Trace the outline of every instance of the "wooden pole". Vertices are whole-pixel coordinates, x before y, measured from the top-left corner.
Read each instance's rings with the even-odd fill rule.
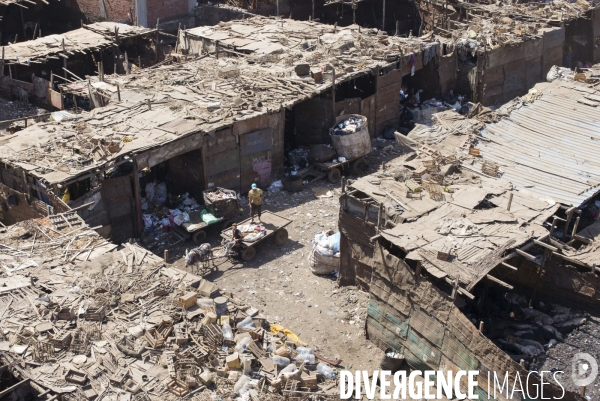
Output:
[[[62,47],[64,55],[63,60],[63,64],[64,69],[63,71],[65,80],[67,77],[67,70],[66,72],[67,66],[67,55],[65,43],[64,37],[62,40]]]
[[[312,20],[316,19],[315,18],[315,0],[312,0]]]
[[[383,0],[383,10],[382,27],[382,31],[385,31],[385,10],[386,2],[387,1]]]
[[[23,35],[24,40],[28,40],[26,38],[26,31],[24,19],[23,8],[20,9],[20,14],[22,23]]]
[[[507,207],[507,211],[510,211],[512,203],[514,193],[513,195],[512,191],[509,195],[508,203]]]
[[[120,86],[121,85],[117,84],[117,89],[118,99],[119,103],[121,101]]]
[[[586,395],[586,386],[580,386],[580,395],[583,397],[587,396]]]
[[[133,171],[134,193],[134,197],[136,205],[136,229],[138,238],[142,234],[142,215],[140,193],[139,170],[136,154],[133,157]],[[117,89],[119,90],[119,85],[117,85]],[[167,259],[165,256],[165,263]]]
[[[219,40],[215,41],[215,49],[216,59],[219,59],[219,41],[217,41]]]
[[[33,34],[32,39],[35,39],[38,27],[38,26],[37,22],[35,25]]]
[[[156,41],[155,45],[156,49],[155,56],[155,62],[159,61],[158,60],[158,56],[159,40],[159,18],[157,19],[156,28]]]
[[[124,52],[124,57],[125,73],[127,76],[130,72],[130,68],[129,63],[127,52],[127,51]]]
[[[142,68],[141,61],[141,56],[138,55],[138,68],[140,69]]]
[[[164,251],[164,262],[167,263],[168,263],[169,257],[169,251],[170,250],[166,249]]]
[[[276,0],[276,15],[279,16],[279,0]]]
[[[482,333],[483,333],[484,325],[484,321],[480,321],[479,328],[479,332]]]
[[[396,22],[396,34],[394,35],[399,36],[399,28],[400,22],[398,19]]]
[[[75,110],[76,115],[78,112],[78,107],[76,97],[74,93],[72,96],[74,104]]]
[[[336,109],[335,111],[336,101],[335,97],[336,93],[336,76],[335,69],[332,65],[332,102],[333,110],[332,108],[333,118],[333,124],[335,123],[336,115]]]
[[[179,52],[178,51],[180,36],[181,27],[181,23],[179,23],[177,34],[176,42],[175,47],[175,53]]]
[[[4,76],[4,67],[5,53],[5,49],[3,45],[2,48],[1,60],[0,71],[0,77]]]

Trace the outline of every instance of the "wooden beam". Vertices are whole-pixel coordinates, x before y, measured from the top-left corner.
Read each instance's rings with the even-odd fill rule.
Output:
[[[515,252],[519,255],[530,261],[534,262],[536,259],[536,257],[523,251],[519,249],[516,249]]]
[[[513,271],[518,271],[518,268],[511,265],[505,262],[501,262],[501,265],[507,268],[508,268]]]
[[[494,277],[489,274],[488,273],[485,277],[489,280],[498,284],[502,286],[511,290],[515,288],[511,285],[505,282]]]
[[[0,392],[0,397],[3,397],[11,393],[18,388],[29,383],[30,379],[24,379],[18,383]]]
[[[532,240],[535,244],[548,249],[554,252],[557,252],[559,249],[549,244],[543,242],[536,239]]]
[[[472,300],[476,299],[475,298],[475,296],[466,290],[461,287],[458,287],[458,292]],[[446,282],[451,285],[454,285],[454,282],[450,278],[446,276],[445,279]]]

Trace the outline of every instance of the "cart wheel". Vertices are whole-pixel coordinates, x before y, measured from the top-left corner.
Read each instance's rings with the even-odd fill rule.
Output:
[[[284,245],[288,238],[288,233],[286,229],[284,228],[280,228],[275,234],[275,239],[274,237],[275,243],[279,246],[280,246]]]
[[[358,159],[352,163],[352,172],[356,175],[360,176],[361,175],[366,171],[368,167],[368,163],[367,162],[364,158],[359,158],[361,159]]]
[[[202,230],[199,230],[194,233],[192,238],[195,243],[197,244],[201,244],[206,238],[206,232]]]
[[[334,168],[330,170],[329,171],[327,175],[327,176],[330,183],[334,184],[340,181],[341,177],[341,173],[339,169],[335,168]]]
[[[247,247],[242,251],[241,256],[244,261],[249,261],[253,259],[255,257],[256,253],[256,249],[253,247]]]
[[[233,220],[229,219],[222,223],[222,231],[224,231],[230,228],[234,222]]]

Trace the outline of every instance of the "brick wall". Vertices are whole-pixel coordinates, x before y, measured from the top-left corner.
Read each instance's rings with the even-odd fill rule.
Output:
[[[135,9],[133,0],[71,0],[71,6],[79,9],[79,10],[86,18],[90,22],[103,21],[130,22],[130,18],[128,14]]]
[[[5,185],[0,183],[0,221],[6,225],[11,225],[24,220],[27,220],[44,216],[44,214],[40,213],[36,208],[29,204],[24,194],[10,188]],[[9,202],[8,199],[12,195],[19,205],[13,206],[9,206]]]
[[[191,26],[190,21],[191,19],[193,25],[194,15],[190,13],[189,0],[146,0],[147,12],[147,21],[149,27],[155,27],[157,19],[160,19],[160,29],[166,31],[176,31],[179,24],[181,21],[182,27],[186,24],[187,28]]]

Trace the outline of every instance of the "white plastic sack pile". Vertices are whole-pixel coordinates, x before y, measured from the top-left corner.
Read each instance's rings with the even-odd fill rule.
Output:
[[[323,233],[316,234],[313,240],[312,244],[316,251],[322,255],[327,256],[333,256],[337,253],[339,253],[340,241],[340,232],[338,232],[329,236]]]

